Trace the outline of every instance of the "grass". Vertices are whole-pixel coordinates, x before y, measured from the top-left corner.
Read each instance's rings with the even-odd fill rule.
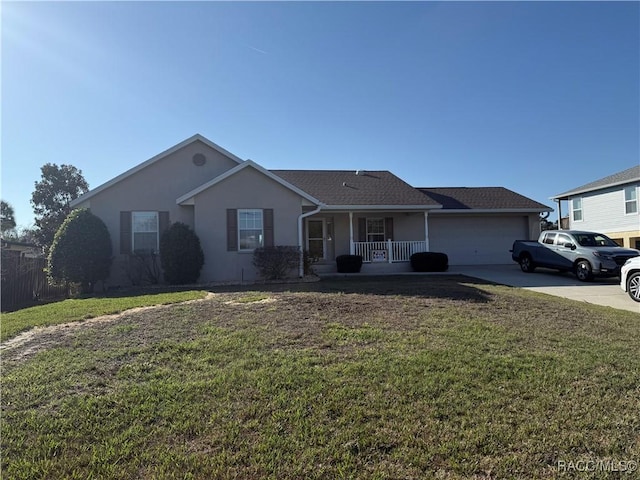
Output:
[[[61,332],[43,348],[37,349],[38,340],[3,354],[1,447],[3,478],[271,478],[275,479],[324,478],[420,478],[475,479],[620,478],[620,471],[558,472],[558,462],[639,460],[640,362],[639,315],[455,277],[405,277],[379,280],[366,277],[292,286],[261,286],[258,290],[228,288],[205,301],[124,315],[120,320]]]
[[[81,299],[69,299],[62,301],[2,314],[2,325],[0,331],[0,340],[4,341],[26,330],[36,327],[48,326],[84,320],[104,315],[119,313],[125,310],[140,307],[177,303],[202,298],[207,294],[202,291],[185,291],[179,292],[150,294],[122,297],[93,297]]]

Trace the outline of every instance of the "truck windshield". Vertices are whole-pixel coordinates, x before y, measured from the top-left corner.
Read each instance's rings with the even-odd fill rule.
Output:
[[[612,240],[604,235],[600,234],[574,234],[577,241],[581,246],[592,247],[618,247],[618,245]]]

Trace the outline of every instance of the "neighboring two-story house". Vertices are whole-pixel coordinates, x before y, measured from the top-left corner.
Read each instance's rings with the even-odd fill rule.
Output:
[[[551,198],[559,203],[567,200],[569,209],[569,229],[578,230],[596,231],[605,234],[617,242],[621,246],[640,249],[640,212],[638,199],[640,192],[640,165],[625,170],[557,195]]]

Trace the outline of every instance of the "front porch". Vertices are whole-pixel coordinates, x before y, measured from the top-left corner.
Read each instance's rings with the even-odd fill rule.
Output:
[[[304,247],[316,261],[313,269],[330,272],[335,268],[335,257],[346,254],[359,255],[363,260],[363,270],[387,271],[396,270],[401,271],[410,270],[410,258],[414,253],[429,251],[428,213],[424,211],[399,211],[351,212],[322,212],[307,218],[304,224]]]

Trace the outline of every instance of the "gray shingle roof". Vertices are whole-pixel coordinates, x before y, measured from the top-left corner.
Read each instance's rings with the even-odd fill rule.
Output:
[[[423,194],[405,182],[388,171],[360,171],[358,174],[353,170],[269,170],[281,178],[330,206],[423,206],[427,208],[439,208],[439,203]]]
[[[431,199],[443,205],[443,209],[458,209],[493,210],[532,210],[545,211],[551,208],[503,187],[447,187],[443,188],[417,188]]]
[[[618,185],[640,181],[640,165],[638,165],[625,170],[600,179],[586,184],[555,196],[551,199],[565,199],[570,196],[581,193],[584,193]]]

